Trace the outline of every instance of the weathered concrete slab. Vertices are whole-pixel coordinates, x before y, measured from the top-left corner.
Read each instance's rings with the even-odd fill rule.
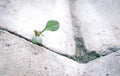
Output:
[[[113,1],[115,0],[75,0],[77,1],[71,0],[73,4],[71,5],[74,7],[71,7],[72,13],[73,17],[75,21],[72,21],[76,23],[73,25],[78,26],[74,28],[80,28],[77,34],[77,37],[80,33],[80,35],[83,39],[85,44],[85,48],[86,46],[87,50],[89,50],[93,51],[93,50],[101,54],[105,54],[103,53],[110,50],[106,50],[110,47],[120,46],[120,35],[119,37],[120,29],[119,31],[120,25],[120,13],[119,15],[120,9],[120,1],[118,0]]]
[[[72,60],[62,56],[56,54],[46,49],[39,46],[33,44],[27,41],[9,33],[5,31],[1,30],[0,31],[0,76],[81,76],[85,68],[85,66],[84,64],[80,64]]]
[[[74,61],[65,57],[58,55],[52,52],[51,51],[39,46],[33,44],[29,42],[14,35],[2,30],[0,30],[0,76],[39,76],[37,75],[42,76],[97,76],[119,76],[120,74],[120,51],[110,54],[104,57],[102,57],[96,60],[90,62],[86,64],[81,64]]]
[[[84,75],[85,76],[120,76],[120,49],[119,51],[108,55],[108,56],[103,57],[97,60],[92,61],[90,62],[86,65],[87,69]]]
[[[72,28],[71,19],[69,8],[69,1],[67,0],[0,0],[0,26],[1,26],[8,29],[14,31],[12,32],[16,32],[21,35],[22,35],[27,38],[31,39],[34,34],[34,30],[42,30],[44,28],[47,21],[53,19],[51,20],[56,20],[60,22],[60,29],[56,32],[50,32],[48,31],[43,34],[45,36],[41,36],[43,37],[43,44],[52,49],[58,52],[65,54],[74,55],[75,53],[75,46],[73,36],[73,32]]]

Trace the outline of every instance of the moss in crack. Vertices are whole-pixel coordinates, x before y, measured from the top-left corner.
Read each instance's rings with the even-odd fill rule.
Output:
[[[99,54],[94,51],[88,51],[90,52],[86,52],[83,56],[75,57],[75,61],[81,62],[82,63],[86,63],[95,59],[99,58],[101,56]]]
[[[66,54],[62,55],[65,56],[78,62],[82,63],[86,63],[95,59],[99,58],[101,56],[99,54],[94,51],[88,51],[90,52],[86,52],[83,56],[74,56],[64,55]]]
[[[94,51],[92,51],[86,50],[83,39],[79,37],[77,37],[75,38],[76,46],[76,55],[71,57],[69,57],[69,58],[81,63],[86,63],[95,59],[99,58],[101,56],[99,54]]]
[[[86,53],[86,48],[85,48],[83,39],[79,37],[77,37],[75,38],[76,50],[76,56],[80,56],[84,55],[85,51]]]

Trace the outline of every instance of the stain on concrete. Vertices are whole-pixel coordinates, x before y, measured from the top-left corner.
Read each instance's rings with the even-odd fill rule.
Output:
[[[75,38],[76,50],[76,56],[80,56],[84,55],[85,51],[86,53],[86,48],[85,48],[83,39],[79,37],[77,37]]]

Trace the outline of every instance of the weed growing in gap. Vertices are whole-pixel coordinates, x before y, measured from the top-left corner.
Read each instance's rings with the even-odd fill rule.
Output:
[[[51,31],[57,31],[58,30],[60,26],[58,21],[54,20],[51,20],[47,22],[46,26],[42,31],[34,30],[35,35],[32,39],[32,43],[35,44],[41,44],[43,40],[42,39],[41,37],[40,37],[42,33],[48,30]]]

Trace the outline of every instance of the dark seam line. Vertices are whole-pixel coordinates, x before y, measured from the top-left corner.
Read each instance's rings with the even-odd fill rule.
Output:
[[[12,31],[5,28],[0,27],[0,29],[8,32],[14,35],[26,40],[27,41],[31,42],[32,44],[32,41],[30,39],[26,38],[23,36]],[[50,51],[55,53],[61,55],[70,59],[68,56],[70,56],[66,54],[62,54],[55,51],[49,48],[43,44],[35,44],[37,45],[47,49],[50,50]]]

